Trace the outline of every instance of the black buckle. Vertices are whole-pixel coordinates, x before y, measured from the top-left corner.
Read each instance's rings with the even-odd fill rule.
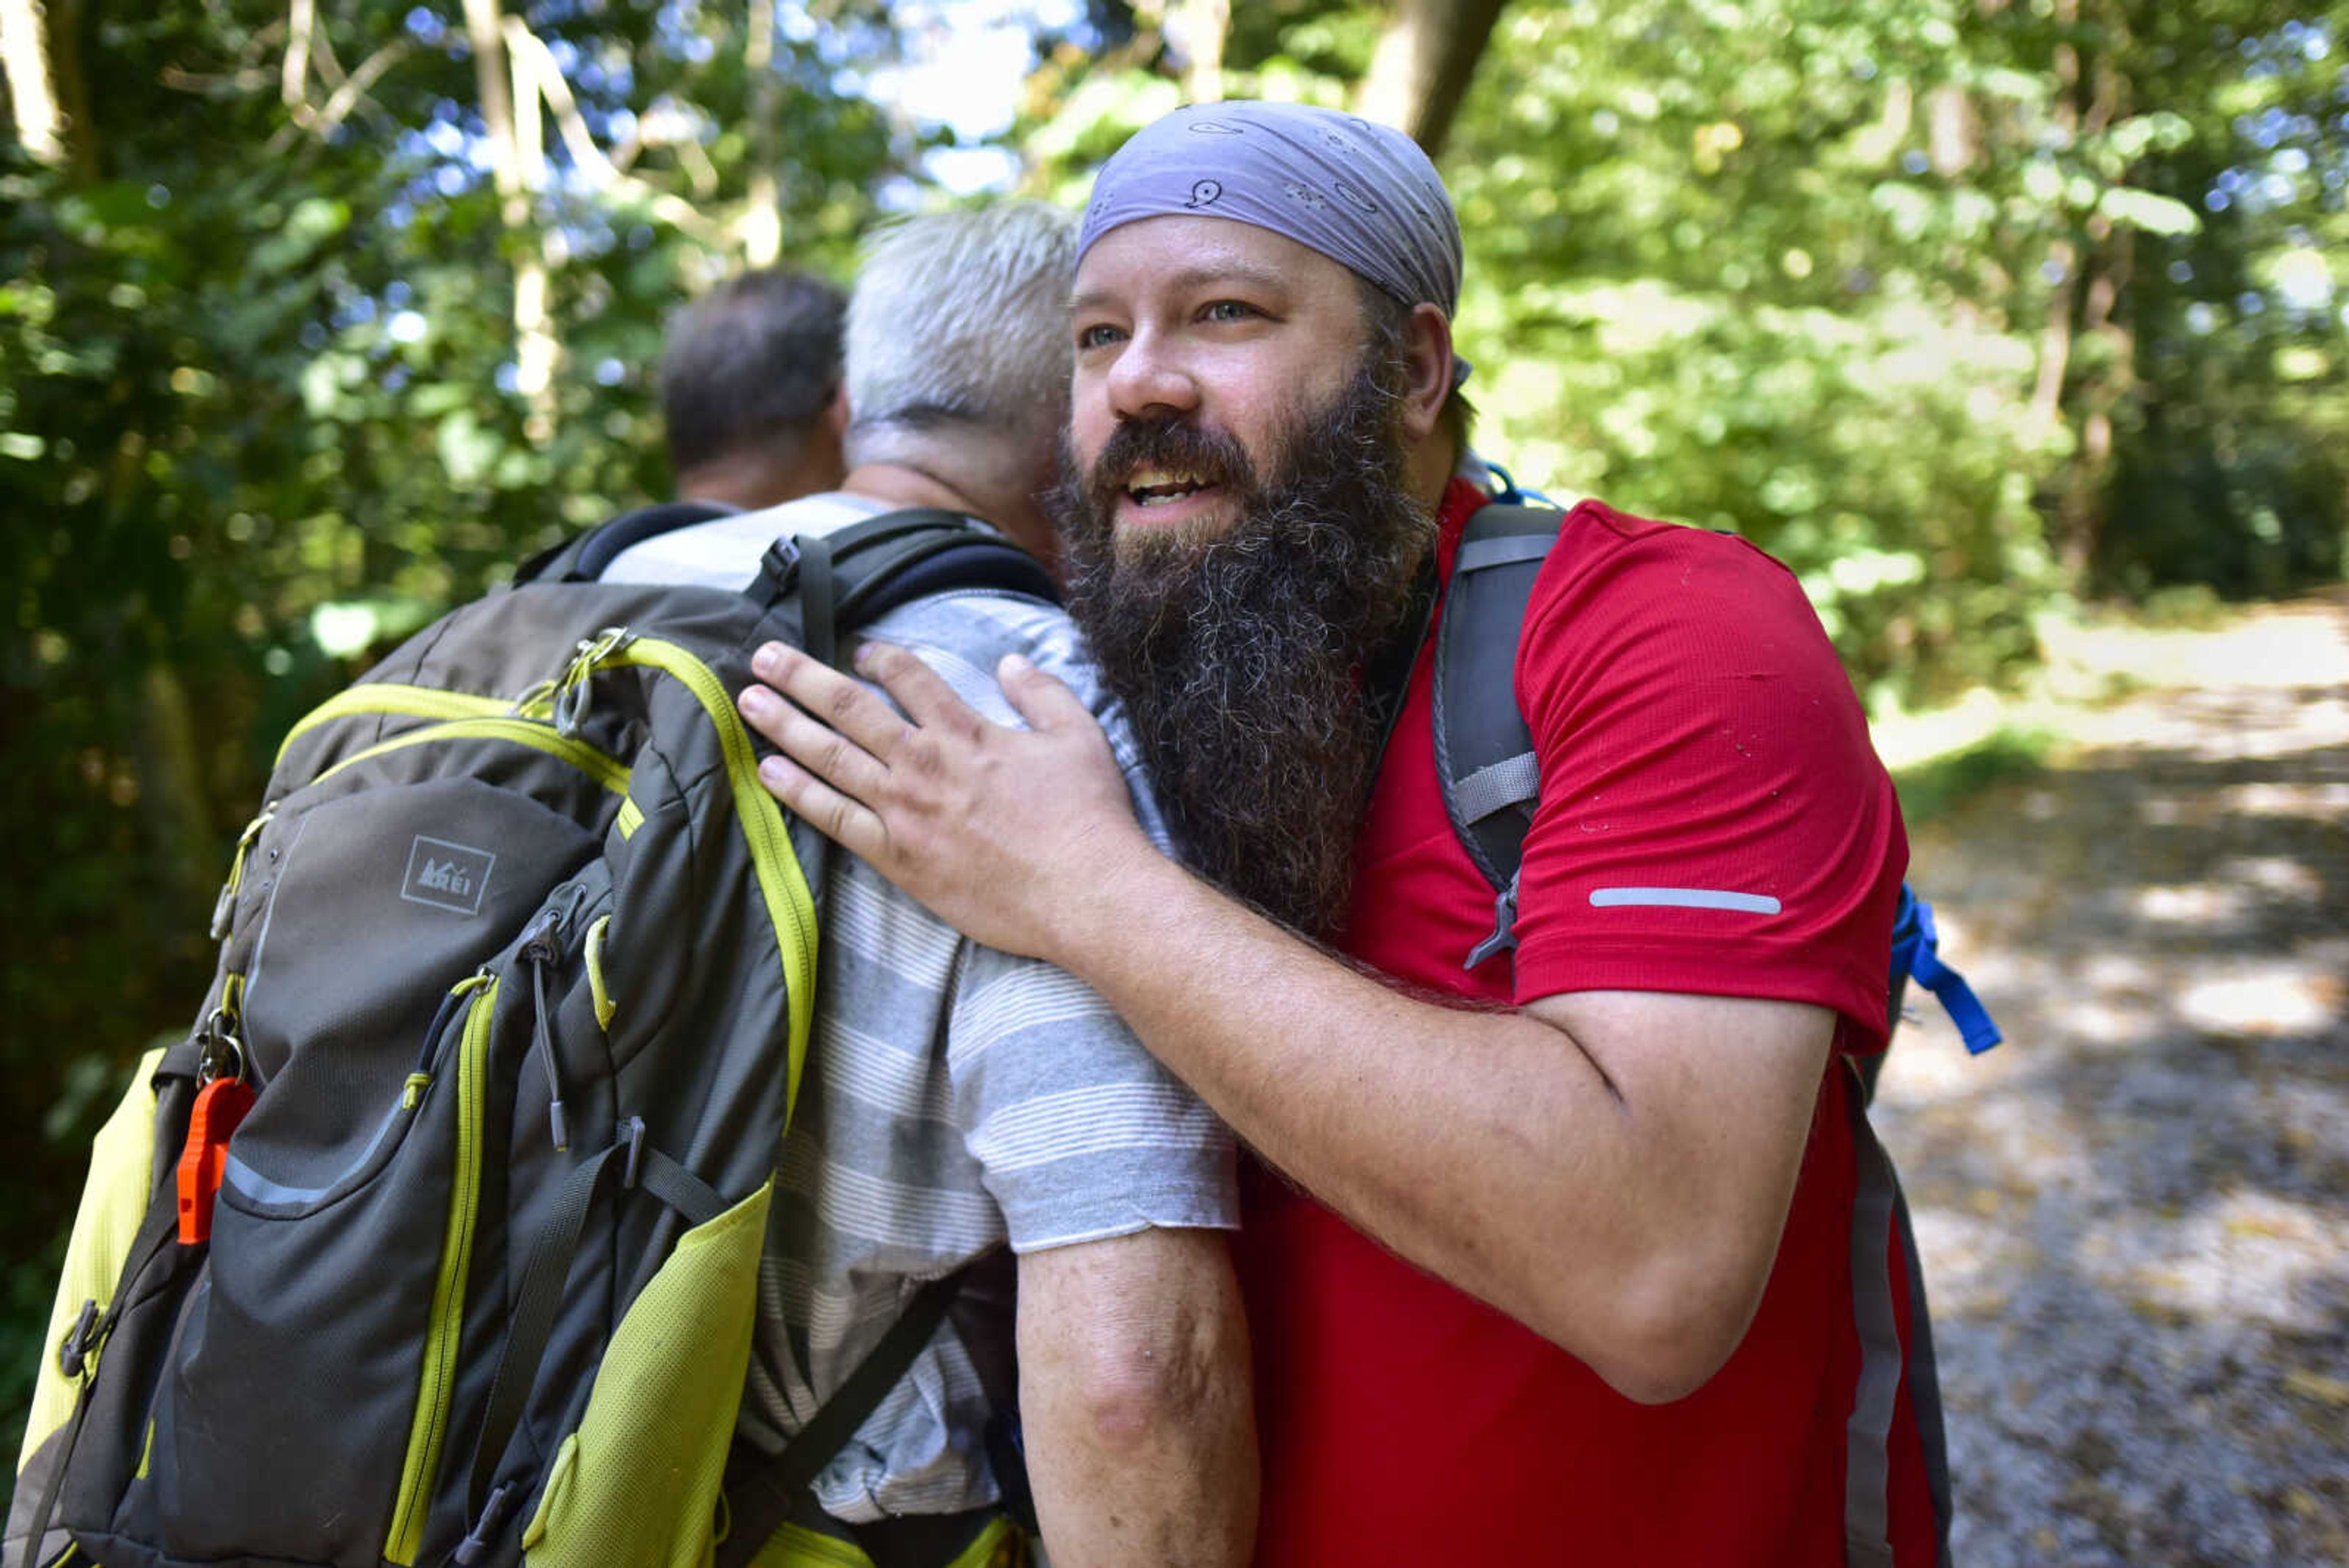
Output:
[[[86,1300],[76,1321],[60,1344],[58,1362],[61,1370],[68,1379],[78,1380],[83,1375],[89,1353],[95,1349],[93,1331],[98,1316],[98,1303],[93,1299]]]
[[[495,1488],[491,1493],[474,1527],[456,1550],[453,1560],[460,1565],[471,1564],[491,1550],[491,1538],[502,1526],[511,1498],[512,1483],[505,1483]]]
[[[637,1183],[646,1130],[643,1118],[631,1116],[621,1125],[626,1147],[626,1152],[622,1176],[623,1189],[634,1189]]]

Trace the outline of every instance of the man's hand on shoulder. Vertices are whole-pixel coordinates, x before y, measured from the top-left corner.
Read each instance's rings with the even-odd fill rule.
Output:
[[[868,642],[857,663],[904,707],[904,716],[854,680],[780,643],[760,649],[753,670],[767,685],[749,688],[738,699],[744,718],[782,753],[761,763],[761,780],[776,798],[971,938],[1003,950],[1053,960],[1068,926],[1092,918],[1091,897],[1110,879],[1153,867],[1172,871],[1136,824],[1123,775],[1099,723],[1065,684],[1016,658],[1005,659],[1002,689],[1030,729],[992,724],[962,702],[938,676],[906,649]]]

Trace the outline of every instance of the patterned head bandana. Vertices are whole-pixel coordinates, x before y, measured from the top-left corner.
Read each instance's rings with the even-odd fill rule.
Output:
[[[1398,130],[1340,111],[1297,104],[1238,100],[1179,109],[1134,134],[1101,171],[1082,222],[1077,260],[1105,233],[1133,221],[1162,215],[1216,216],[1247,223],[1284,235],[1346,266],[1407,306],[1430,301],[1450,317],[1456,313],[1463,264],[1462,238],[1451,201],[1432,164],[1414,142]]]

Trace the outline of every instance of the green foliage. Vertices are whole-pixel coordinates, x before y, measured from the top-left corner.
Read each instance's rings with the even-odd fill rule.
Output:
[[[740,260],[771,213],[787,259],[842,276],[874,214],[909,199],[926,138],[863,91],[899,46],[884,0],[792,0],[761,47],[748,6],[698,0],[502,0],[557,69],[570,113],[543,117],[543,170],[501,192],[466,18],[458,0],[356,0],[320,7],[305,55],[291,49],[285,0],[83,4],[59,57],[81,114],[63,168],[0,140],[0,729],[14,921],[0,983],[13,1140],[0,1306],[0,1439],[5,1441],[85,1142],[141,1042],[184,1024],[213,961],[204,916],[278,734],[367,656],[549,541],[665,489],[648,377],[668,311]],[[1439,163],[1459,202],[1469,256],[1459,333],[1486,450],[1530,485],[1748,535],[1796,570],[1870,700],[1906,705],[2012,675],[2034,657],[2033,614],[2067,596],[2271,593],[2343,571],[2349,422],[2341,265],[2349,250],[2349,0],[2310,0],[2289,20],[2267,0],[1518,0],[1505,10]],[[1188,60],[1167,0],[1088,0],[1061,34],[1042,36],[1013,131],[1033,189],[1074,202],[1126,133],[1180,101]],[[1231,8],[1220,77],[1226,94],[1349,102],[1397,8],[1363,0],[1273,0]],[[2008,737],[1903,786],[1912,813],[2036,754],[2040,739]],[[546,278],[547,385],[525,385],[516,279],[533,266]]]
[[[760,99],[793,159],[777,183],[785,254],[836,276],[914,148],[886,114],[845,88],[850,63],[885,60],[895,45],[879,7],[847,0],[823,7],[823,29],[780,30],[767,86],[746,70],[742,8],[590,0],[508,1],[563,67],[581,120],[605,153],[635,147],[626,181],[579,161],[549,116],[545,179],[511,209],[492,185],[463,11],[453,0],[319,5],[307,90],[291,106],[282,89],[287,8],[258,0],[50,10],[85,19],[78,45],[91,112],[75,129],[87,157],[51,170],[0,140],[0,608],[1,808],[16,826],[0,863],[16,909],[0,978],[12,1139],[0,1231],[11,1307],[0,1342],[0,1439],[11,1443],[36,1324],[88,1140],[144,1041],[187,1023],[215,957],[204,928],[230,840],[254,808],[278,735],[379,649],[567,532],[666,491],[650,378],[667,314],[705,283],[738,265],[758,152],[742,130]],[[542,417],[517,382],[515,270],[530,255],[545,263],[556,359]],[[366,93],[336,96],[375,57],[384,64]]]
[[[1895,781],[1904,819],[1911,831],[1940,816],[1992,784],[2044,772],[2060,739],[2046,728],[2002,725],[1982,740],[1957,751],[1896,772]]]

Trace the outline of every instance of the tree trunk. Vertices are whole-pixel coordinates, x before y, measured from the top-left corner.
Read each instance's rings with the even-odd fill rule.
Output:
[[[1230,21],[1230,0],[1186,0],[1183,7],[1185,39],[1189,57],[1185,72],[1185,91],[1187,100],[1196,103],[1219,101],[1223,99],[1222,60]]]
[[[1413,138],[1432,160],[1438,156],[1506,0],[1401,0],[1380,40],[1358,97],[1358,108],[1366,117],[1400,128]]]
[[[773,267],[781,258],[781,244],[780,172],[782,159],[778,139],[781,113],[781,83],[773,66],[775,8],[771,0],[750,0],[744,61],[750,89],[749,139],[752,152],[747,202],[739,226],[746,261],[753,268]]]
[[[516,238],[513,301],[517,388],[526,404],[525,432],[533,443],[543,446],[553,439],[554,420],[553,376],[561,351],[552,328],[549,265],[543,242],[533,233],[531,190],[543,178],[543,124],[532,62],[508,49],[498,0],[465,0],[464,10],[484,121],[491,145],[494,184],[500,194],[502,223]]]
[[[2120,309],[2134,267],[2134,234],[2097,213],[2085,220],[2080,254],[2079,339],[2100,346],[2085,377],[2075,377],[2072,392],[2077,411],[2079,438],[2062,502],[2060,558],[2074,583],[2084,583],[2095,562],[2110,506],[2116,413],[2137,391],[2133,330]],[[2132,87],[2116,62],[2128,43],[2127,19],[2117,7],[2098,6],[2095,55],[2090,60],[2074,59],[2067,85],[2072,101],[2086,100],[2077,118],[2077,131],[2087,138],[2100,135],[2129,112]]]
[[[208,912],[205,879],[215,845],[191,701],[179,670],[169,661],[158,661],[147,667],[137,701],[140,722],[134,749],[140,790],[140,819],[155,857],[158,877],[176,910]]]
[[[0,0],[0,73],[5,73],[17,140],[36,161],[53,169],[70,171],[79,183],[94,182],[98,173],[97,150],[78,50],[80,0]]]

